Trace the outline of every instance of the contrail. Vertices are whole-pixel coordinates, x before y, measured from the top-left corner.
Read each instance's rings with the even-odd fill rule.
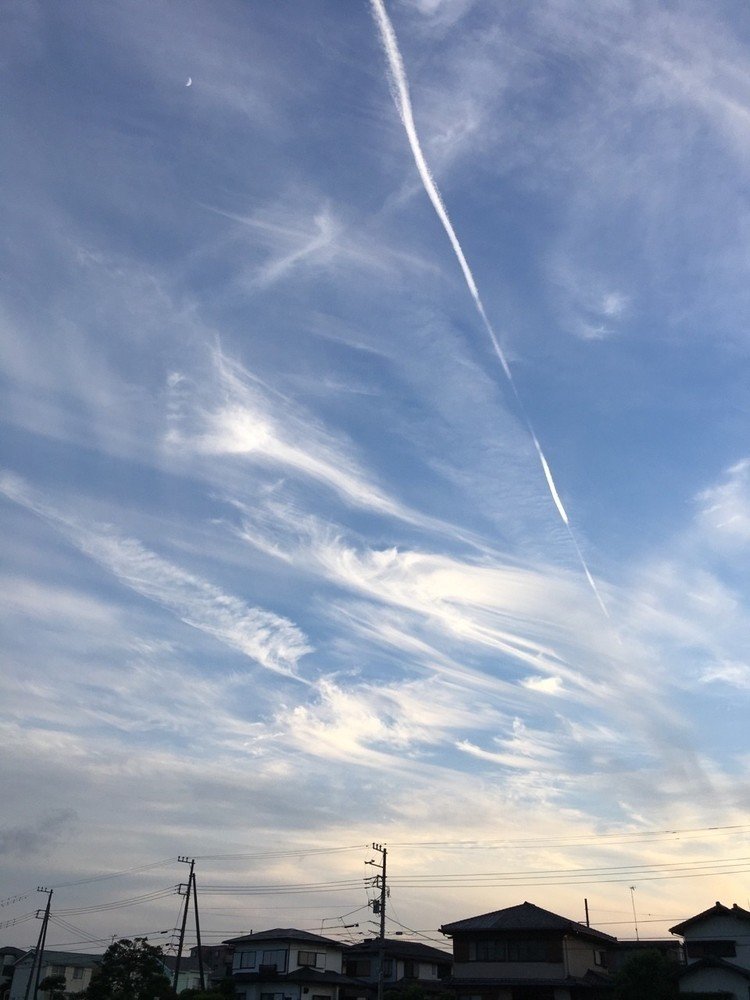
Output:
[[[388,79],[393,98],[402,121],[423,186],[448,237],[479,315],[510,385],[534,445],[554,504],[567,530],[589,583],[605,615],[609,618],[609,614],[575,537],[554,481],[551,470],[517,389],[511,370],[494,329],[487,316],[473,275],[423,153],[414,121],[406,73],[395,32],[382,0],[369,0],[388,62]]]

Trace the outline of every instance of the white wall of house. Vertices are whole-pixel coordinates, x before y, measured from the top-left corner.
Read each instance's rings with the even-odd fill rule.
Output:
[[[343,953],[341,949],[312,942],[263,940],[256,943],[238,944],[234,952],[232,969],[233,973],[242,972],[258,972],[260,967],[276,965],[278,973],[288,973],[304,967],[308,967],[319,971],[342,972]]]
[[[566,959],[566,974],[579,977],[584,976],[588,970],[597,971],[602,973],[606,972],[604,947],[579,938],[567,936],[564,939],[564,951]]]
[[[686,972],[681,976],[679,986],[680,993],[688,994],[702,992],[725,992],[738,1000],[746,1000],[750,994],[748,981],[743,977],[729,969],[717,968],[704,968]]]
[[[72,964],[56,965],[44,962],[42,967],[40,978],[40,982],[49,975],[65,975],[66,983],[66,992],[72,994],[80,993],[87,988],[91,980],[92,970],[91,966],[81,966]],[[32,968],[32,958],[28,956],[16,964],[10,989],[9,1000],[24,1000],[27,985]],[[48,995],[41,990],[38,994],[39,1000],[47,1000]],[[33,982],[31,989],[33,993]]]
[[[687,946],[689,942],[714,941],[733,941],[735,945],[736,956],[726,956],[726,960],[734,964],[750,969],[750,923],[745,919],[739,919],[730,913],[710,915],[685,931],[684,939]],[[688,955],[687,960],[689,964],[697,959]]]

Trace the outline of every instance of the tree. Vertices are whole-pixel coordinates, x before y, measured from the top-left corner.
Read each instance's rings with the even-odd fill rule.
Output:
[[[112,944],[103,955],[101,965],[85,994],[87,1000],[166,1000],[173,995],[170,981],[165,973],[162,949],[149,944],[146,938],[136,938],[132,940],[124,939]]]
[[[66,988],[66,979],[65,975],[56,974],[44,977],[39,984],[39,990],[47,993],[49,1000],[64,1000]]]
[[[679,991],[675,974],[677,970],[675,963],[656,950],[651,949],[635,954],[628,958],[613,978],[613,1000],[672,1000],[678,1000]]]

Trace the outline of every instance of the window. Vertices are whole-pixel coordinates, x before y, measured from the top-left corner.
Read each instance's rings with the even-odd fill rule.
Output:
[[[354,978],[366,978],[371,976],[372,972],[372,964],[370,959],[349,959],[346,963],[346,974]]]
[[[595,949],[594,954],[594,959],[595,965],[600,967],[607,968],[607,958],[606,951],[599,949]]]
[[[481,940],[471,943],[469,952],[470,960],[480,962],[520,962],[524,963],[543,962],[562,962],[561,948],[559,942],[542,938],[518,938]]]
[[[547,950],[545,941],[530,939],[530,940],[508,941],[508,961],[519,962],[543,962],[547,960]]]
[[[385,958],[383,967],[384,971],[384,978],[391,978],[394,973],[393,962],[393,958]]]
[[[255,968],[257,957],[257,951],[237,951],[235,958],[235,967],[239,969],[246,969]]]
[[[266,967],[275,967],[277,972],[286,972],[286,965],[287,953],[285,949],[276,949],[272,950],[263,951],[261,964]]]
[[[50,967],[50,975],[55,976],[66,976],[66,966],[54,965]]]
[[[404,978],[413,979],[419,979],[419,963],[413,960],[404,960]]]
[[[73,970],[73,980],[79,980],[83,978],[83,974],[84,970],[80,967],[75,967]]]
[[[316,967],[323,967],[324,963],[324,954],[310,951],[298,951],[298,956],[297,961],[299,966]]]
[[[703,958],[707,957],[730,958],[736,956],[735,940],[695,940],[687,942],[687,954],[689,958]]]
[[[473,960],[486,962],[503,961],[507,961],[507,942],[503,940],[491,939],[489,940],[480,940],[473,943],[470,947],[470,955]]]

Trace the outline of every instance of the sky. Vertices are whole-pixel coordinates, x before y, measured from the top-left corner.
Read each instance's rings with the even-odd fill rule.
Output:
[[[32,1],[3,8],[0,320],[2,579],[0,922],[4,944],[31,945],[38,932],[36,886],[55,887],[53,944],[100,951],[113,935],[143,933],[169,944],[187,869],[176,857],[195,857],[205,939],[288,925],[356,939],[371,935],[369,844],[388,845],[389,929],[438,941],[440,924],[528,900],[576,919],[624,937],[664,935],[670,925],[721,900],[749,906],[750,478],[747,387],[750,377],[750,13],[740,0],[539,0],[532,5],[484,0],[219,0],[54,4]]]

